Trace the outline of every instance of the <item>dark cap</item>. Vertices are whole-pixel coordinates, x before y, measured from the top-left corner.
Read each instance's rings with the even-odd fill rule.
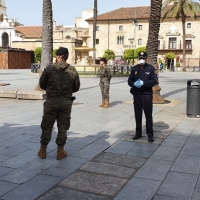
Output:
[[[56,55],[59,55],[68,54],[68,49],[63,47],[61,47],[56,51]]]
[[[138,58],[141,58],[146,59],[147,57],[147,53],[145,52],[141,52],[138,54]]]
[[[101,58],[100,61],[105,61],[103,62],[107,63],[107,60],[105,58]]]

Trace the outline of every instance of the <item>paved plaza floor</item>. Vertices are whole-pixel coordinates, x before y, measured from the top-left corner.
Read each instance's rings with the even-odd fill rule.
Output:
[[[48,147],[47,159],[39,159],[37,154],[40,144],[40,137],[41,131],[40,127],[43,111],[43,100],[23,100],[0,98],[0,200],[7,200],[113,200],[195,200],[200,200],[200,118],[188,118],[186,114],[187,79],[199,79],[200,72],[164,72],[159,75],[162,97],[167,101],[164,105],[154,105],[153,111],[155,140],[152,144],[148,143],[145,131],[145,120],[143,120],[143,138],[138,141],[132,141],[135,126],[132,96],[129,92],[130,88],[127,84],[127,77],[112,77],[110,91],[110,106],[107,110],[98,107],[101,102],[101,97],[98,78],[81,78],[81,90],[75,94],[76,98],[72,107],[71,125],[68,135],[68,139],[65,148],[68,152],[69,156],[61,161],[56,160],[56,152],[57,148],[55,141],[57,130],[55,125],[52,135],[52,139]],[[38,81],[38,76],[30,74],[30,70],[0,70],[0,84],[7,83],[11,85],[0,86],[0,90],[33,90]]]

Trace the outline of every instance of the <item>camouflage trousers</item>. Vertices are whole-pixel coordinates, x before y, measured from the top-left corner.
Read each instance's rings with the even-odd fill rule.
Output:
[[[105,80],[107,81],[100,81],[99,85],[100,85],[101,92],[102,96],[102,100],[105,100],[109,101],[109,91],[110,85],[109,81]]]
[[[47,145],[50,142],[52,134],[52,131],[55,121],[57,121],[58,132],[56,140],[56,144],[59,145],[65,145],[67,138],[67,130],[69,129],[70,125],[72,102],[72,101],[65,98],[56,97],[55,99],[47,99],[44,103],[43,118],[41,124],[42,133],[41,136],[40,140],[41,144]]]

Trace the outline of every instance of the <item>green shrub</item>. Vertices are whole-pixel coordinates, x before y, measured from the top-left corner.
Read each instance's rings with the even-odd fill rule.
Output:
[[[35,62],[37,62],[41,61],[42,47],[37,47],[34,51],[35,58]]]

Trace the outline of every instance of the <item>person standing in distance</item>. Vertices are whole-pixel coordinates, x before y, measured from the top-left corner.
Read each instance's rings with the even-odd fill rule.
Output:
[[[100,106],[98,107],[108,108],[109,106],[109,95],[110,81],[112,76],[111,73],[110,69],[107,65],[107,60],[105,58],[101,58],[100,61],[100,65],[101,65],[98,71],[98,72],[100,79],[100,83],[99,83],[101,91],[102,97],[102,102]]]
[[[66,62],[68,58],[68,49],[61,47],[56,51],[56,62],[47,66],[44,70],[40,78],[39,82],[42,89],[46,90],[47,99],[44,103],[43,114],[43,118],[41,124],[42,134],[40,139],[41,146],[38,152],[38,156],[43,159],[47,158],[46,157],[46,150],[47,146],[51,139],[52,131],[55,121],[57,119],[58,135],[57,133],[56,144],[58,145],[57,154],[57,160],[60,160],[67,156],[67,152],[63,149],[66,143],[67,137],[67,131],[70,126],[70,119],[72,104],[75,97],[72,97],[72,93],[74,93],[78,91],[80,87],[80,83],[79,76],[75,68],[71,66]]]
[[[146,132],[148,136],[148,142],[154,142],[153,127],[153,116],[152,118],[153,104],[152,87],[156,85],[158,82],[157,75],[155,74],[155,70],[153,66],[147,63],[147,53],[145,52],[140,52],[138,56],[139,58],[139,64],[138,64],[132,68],[130,75],[128,79],[128,84],[131,88],[130,92],[133,95],[134,103],[135,118],[136,124],[136,132],[134,138],[133,136],[133,140],[136,140],[142,137],[142,115],[143,109],[145,114],[146,122]]]

